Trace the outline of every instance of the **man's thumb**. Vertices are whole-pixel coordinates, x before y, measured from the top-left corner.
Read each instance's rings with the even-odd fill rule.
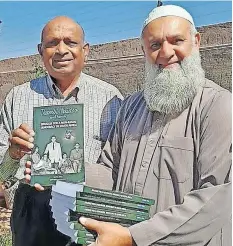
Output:
[[[90,230],[96,231],[98,233],[100,232],[101,226],[101,222],[90,218],[80,217],[79,220],[80,223],[85,227]]]

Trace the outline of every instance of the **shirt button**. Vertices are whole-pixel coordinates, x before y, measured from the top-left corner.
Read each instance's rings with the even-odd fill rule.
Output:
[[[155,143],[154,139],[150,139],[149,142],[150,145],[153,145]]]
[[[142,162],[142,167],[145,167],[149,164],[145,161]]]

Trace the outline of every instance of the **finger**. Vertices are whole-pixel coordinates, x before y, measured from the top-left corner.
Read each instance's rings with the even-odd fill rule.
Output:
[[[80,217],[79,220],[80,223],[85,227],[90,230],[96,231],[99,234],[101,231],[102,226],[101,228],[101,226],[102,222],[92,219],[83,217]]]
[[[88,245],[89,246],[96,246],[96,243],[94,242]]]
[[[18,138],[25,140],[29,142],[33,142],[34,140],[34,138],[28,133],[22,129],[20,128],[18,128],[12,131],[12,138],[16,137],[20,137]]]
[[[19,137],[10,137],[9,140],[12,145],[18,145],[21,150],[25,152],[27,152],[31,151],[31,150],[34,146],[34,144],[23,139]]]
[[[29,174],[30,176],[31,172],[31,169],[30,168],[26,168],[25,170],[25,174]]]
[[[26,183],[30,183],[31,179],[31,175],[27,174],[25,176],[25,181]]]
[[[31,136],[34,136],[35,134],[35,133],[31,127],[29,127],[29,125],[25,123],[24,123],[22,124],[21,124],[19,128],[21,129],[27,133]]]
[[[31,169],[31,161],[27,161],[25,165],[25,167]]]
[[[15,159],[19,159],[23,157],[26,153],[29,154],[31,153],[31,150],[27,148],[21,146],[21,148],[19,145],[15,144],[11,144],[9,148],[9,154],[11,157],[11,158]]]
[[[37,189],[35,190],[42,191],[44,190],[44,186],[43,188],[40,184],[37,183],[33,186]]]

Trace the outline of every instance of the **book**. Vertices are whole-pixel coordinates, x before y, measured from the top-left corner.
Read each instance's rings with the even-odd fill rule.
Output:
[[[50,186],[58,180],[63,180],[72,182],[81,183],[85,181],[84,162],[84,115],[83,104],[74,104],[70,105],[60,105],[52,106],[34,107],[33,112],[33,126],[35,133],[34,148],[31,154],[32,167],[31,184],[39,183],[44,186]]]
[[[113,204],[116,206],[120,206],[120,207],[133,209],[149,212],[151,206],[140,203],[135,203],[122,200],[118,200],[104,197],[99,196],[86,193],[82,192],[78,192],[76,196],[76,201],[82,200],[85,201],[89,201],[97,203],[101,202],[101,204],[111,205]],[[74,203],[75,205],[75,201],[73,201]]]
[[[91,208],[83,206],[78,206],[76,209],[76,211],[74,211],[70,209],[69,211],[69,215],[72,219],[72,216],[76,216],[83,215],[88,217],[92,217],[94,215],[106,216],[107,217],[117,219],[121,219],[125,221],[133,221],[140,222],[149,219],[149,215],[143,215],[132,213],[126,213],[110,211],[100,209],[96,208]]]
[[[121,223],[130,224],[132,225],[142,221],[146,220],[145,217],[139,216],[132,214],[128,214],[118,213],[103,211],[95,209],[92,209],[86,208],[85,207],[80,209],[80,212],[69,210],[69,212],[66,212],[67,217],[68,215],[68,220],[69,222],[78,221],[81,216],[83,216],[101,221],[117,223]]]
[[[117,199],[121,200],[135,203],[139,203],[149,205],[154,205],[155,201],[152,199],[142,197],[138,195],[129,194],[122,192],[105,190],[101,189],[97,189],[92,187],[84,186],[83,191],[85,193],[86,193],[99,196],[113,199]]]
[[[60,203],[67,207],[71,209],[75,206],[76,201],[75,198],[65,195],[59,193],[53,190],[52,190],[51,194],[52,198],[50,201],[51,202],[55,200],[56,200],[57,203]],[[54,205],[55,207],[57,206],[55,205]]]
[[[70,228],[74,230],[82,230],[83,226],[77,221],[75,222],[71,222],[70,224]],[[128,227],[132,225],[131,224],[127,224],[119,223],[120,225],[124,227]]]
[[[76,205],[72,208],[70,208],[74,211],[78,211],[80,206],[81,207],[91,208],[95,207],[95,208],[107,211],[112,211],[126,213],[131,213],[136,215],[147,216],[148,216],[148,212],[145,212],[141,210],[136,209],[132,209],[125,207],[115,205],[114,201],[112,199],[112,204],[106,204],[102,203],[102,201],[99,203],[98,203],[95,201],[87,201],[80,199],[79,198],[76,202]]]
[[[52,191],[54,191],[62,195],[65,195],[74,198],[76,197],[76,193],[79,192],[83,191],[84,185],[82,184],[70,183],[62,181],[58,180],[60,181],[55,182],[58,184],[52,186]]]

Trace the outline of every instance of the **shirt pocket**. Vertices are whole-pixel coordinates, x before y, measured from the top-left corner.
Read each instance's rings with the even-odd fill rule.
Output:
[[[162,136],[158,144],[159,150],[159,157],[158,164],[154,166],[154,173],[157,178],[160,179],[172,180],[174,184],[175,183],[182,183],[186,181],[192,177],[193,169],[192,171],[193,166],[194,150],[193,139],[188,137],[184,137],[170,136],[166,135]]]

